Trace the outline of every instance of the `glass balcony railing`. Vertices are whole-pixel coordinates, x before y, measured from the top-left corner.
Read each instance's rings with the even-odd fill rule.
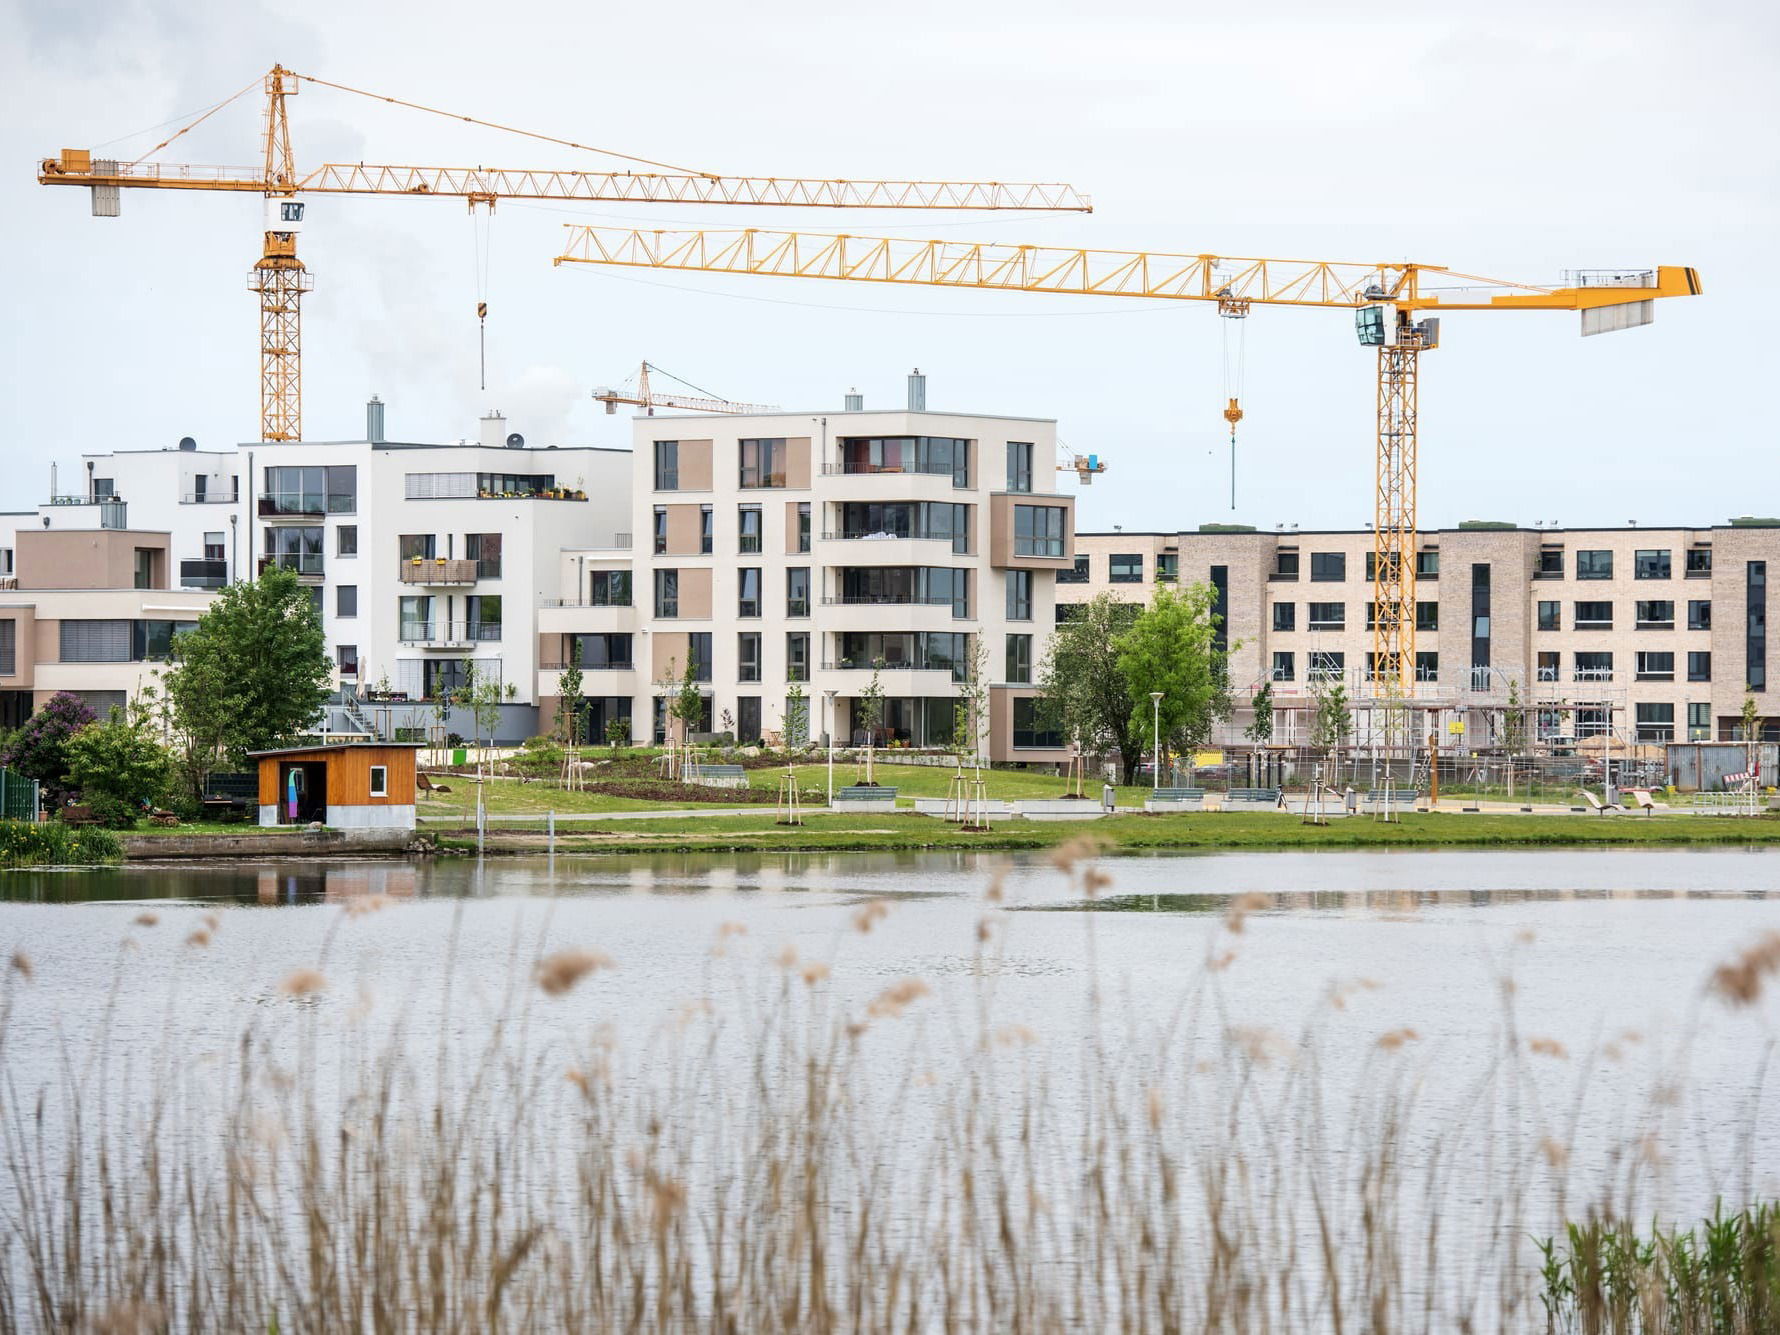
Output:
[[[324,559],[321,553],[282,553],[262,555],[258,560],[257,570],[262,573],[276,565],[300,575],[319,577],[324,573]]]

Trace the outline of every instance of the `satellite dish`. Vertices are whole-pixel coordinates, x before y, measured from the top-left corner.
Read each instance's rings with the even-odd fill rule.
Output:
[[[178,449],[182,451],[195,451],[197,447],[195,439],[190,436],[183,436],[178,443]]]
[[[506,446],[509,448],[523,448],[525,444],[524,436],[520,433],[515,432],[509,434],[506,438]]]

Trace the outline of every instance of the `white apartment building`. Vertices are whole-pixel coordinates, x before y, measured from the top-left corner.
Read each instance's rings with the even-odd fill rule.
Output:
[[[952,740],[958,696],[971,656],[980,652],[990,691],[989,753],[995,760],[1055,763],[1068,757],[1061,739],[1040,730],[1034,708],[1036,672],[1054,622],[1055,577],[1073,565],[1074,498],[1055,492],[1055,422],[1045,419],[925,411],[923,383],[912,377],[910,408],[764,415],[641,417],[635,420],[628,545],[587,543],[561,555],[562,599],[540,613],[541,698],[560,695],[560,667],[577,656],[594,739],[611,718],[628,718],[637,741],[666,736],[668,705],[690,660],[706,698],[703,730],[774,740],[796,733],[787,692],[795,686],[805,698],[804,736],[863,741],[858,696],[877,670],[887,702],[880,741],[893,746],[940,747]]]
[[[1630,742],[1734,738],[1746,687],[1752,687],[1770,737],[1780,728],[1780,686],[1770,674],[1767,629],[1769,568],[1780,569],[1780,523],[1745,519],[1709,527],[1573,529],[1470,523],[1419,535],[1415,699],[1427,707],[1424,721],[1455,750],[1497,746],[1509,701],[1528,708],[1529,740],[1559,743],[1609,731]],[[1233,645],[1232,688],[1241,707],[1270,681],[1276,706],[1275,742],[1304,741],[1317,689],[1340,679],[1356,702],[1382,698],[1371,672],[1371,532],[1304,532],[1209,525],[1197,532],[1080,534],[1073,568],[1060,576],[1059,616],[1102,591],[1128,601],[1145,601],[1155,581],[1211,584]],[[1237,741],[1253,715],[1239,706],[1226,740]]]
[[[53,528],[121,528],[128,523],[167,534],[170,587],[211,591],[275,563],[293,570],[314,592],[345,700],[355,703],[334,726],[364,726],[386,736],[436,723],[429,703],[462,681],[466,659],[504,687],[498,740],[517,741],[537,732],[538,616],[541,603],[557,596],[562,550],[629,541],[630,454],[626,451],[527,444],[497,413],[483,419],[478,441],[442,444],[403,443],[384,439],[382,403],[372,400],[364,440],[245,444],[226,451],[200,451],[188,440],[168,449],[122,450],[84,456],[77,478],[33,516]],[[470,735],[469,718],[454,713],[445,728]]]

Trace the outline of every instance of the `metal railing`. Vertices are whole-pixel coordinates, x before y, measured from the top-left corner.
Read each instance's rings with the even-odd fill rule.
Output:
[[[499,641],[501,637],[501,623],[497,621],[479,621],[403,621],[400,626],[399,640],[404,643],[444,645],[470,644],[481,642]]]
[[[411,558],[400,563],[399,583],[415,585],[465,585],[475,583],[480,576],[478,561],[465,559],[429,558]]]
[[[198,559],[180,561],[180,587],[206,589],[225,587],[228,579],[228,563],[223,560]]]
[[[966,603],[949,595],[844,595],[824,597],[821,601],[824,606],[952,606],[955,610],[955,615],[968,616],[968,608]]]
[[[321,553],[282,553],[262,555],[258,560],[257,569],[261,573],[275,566],[282,567],[302,576],[321,576],[324,571],[324,559]]]
[[[180,495],[180,504],[234,504],[240,499],[238,489],[232,488],[226,491],[185,492]]]

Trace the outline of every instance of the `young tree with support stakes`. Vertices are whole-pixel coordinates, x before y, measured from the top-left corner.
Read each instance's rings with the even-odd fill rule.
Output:
[[[868,684],[855,697],[853,721],[865,731],[866,739],[862,786],[875,786],[875,747],[877,734],[883,723],[885,708],[885,694],[880,675],[886,661],[881,657],[873,660],[873,672]]]
[[[566,664],[559,676],[559,706],[558,727],[564,744],[572,750],[582,741],[580,720],[586,704],[583,699],[584,677],[580,662],[580,645],[577,637],[568,637],[569,647]]]
[[[1249,726],[1244,729],[1244,734],[1250,741],[1263,746],[1270,742],[1274,733],[1274,698],[1271,680],[1265,680],[1251,699],[1253,718]]]
[[[793,681],[787,688],[785,710],[783,718],[783,742],[787,751],[806,742],[808,734],[808,700],[801,684]]]
[[[954,721],[952,742],[961,766],[968,762],[975,762],[980,769],[983,736],[988,729],[990,699],[988,661],[988,650],[981,635],[972,636],[964,661],[965,675],[960,685]]]

